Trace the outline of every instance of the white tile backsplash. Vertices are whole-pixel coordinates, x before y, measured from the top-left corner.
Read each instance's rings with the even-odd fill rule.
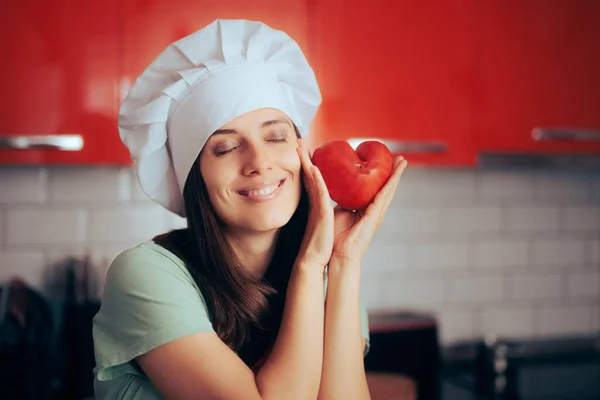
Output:
[[[521,206],[517,206],[508,207],[506,215],[506,230],[509,232],[555,232],[559,230],[560,222],[560,206],[539,206],[533,205]]]
[[[383,308],[388,309],[392,309],[404,307],[429,307],[443,304],[444,300],[444,283],[442,278],[417,278],[403,277],[399,274],[395,274],[392,279],[388,274],[381,282],[379,288],[382,291],[380,297]]]
[[[532,308],[526,307],[504,307],[500,308],[492,308],[482,311],[482,328],[484,333],[493,333],[507,337],[530,337],[534,336],[534,313]]]
[[[4,282],[17,277],[21,279],[30,285],[37,289],[44,289],[45,267],[43,251],[22,251],[0,250],[0,282]]]
[[[561,230],[565,231],[570,231],[577,232],[581,231],[596,232],[600,231],[600,204],[596,204],[595,206],[590,205],[582,206],[565,206],[562,221],[563,225]]]
[[[97,209],[91,210],[91,236],[92,242],[103,243],[109,242],[114,243],[124,242],[143,241],[152,239],[156,235],[166,231],[170,228],[168,216],[169,212],[155,205],[134,206],[127,205],[114,208]]]
[[[505,278],[501,276],[471,277],[450,278],[446,280],[446,301],[449,303],[464,303],[468,304],[485,303],[498,303],[504,299],[506,291],[505,282]]]
[[[498,267],[526,267],[528,264],[529,244],[526,240],[514,239],[507,237],[503,237],[495,240],[489,240],[475,241],[473,246],[474,250],[474,263],[477,268]]]
[[[123,202],[128,201],[131,196],[132,187],[130,169],[116,168],[96,169],[92,168],[72,169],[62,168],[50,169],[49,188],[49,201],[56,203],[62,202],[73,203],[84,203],[91,202],[100,203]]]
[[[52,245],[82,243],[87,239],[86,230],[87,215],[84,209],[80,207],[49,207],[43,208],[38,206],[34,208],[30,207],[22,207],[8,208],[8,212],[6,220],[7,245]]]
[[[510,287],[511,299],[520,301],[535,300],[561,299],[562,295],[563,275],[556,273],[551,274],[538,274],[534,275],[520,274],[515,274],[509,279],[511,280]]]
[[[439,234],[440,230],[441,216],[440,209],[433,207],[426,207],[408,206],[406,207],[389,209],[387,214],[388,218],[385,219],[380,228],[381,231],[389,235],[432,235]]]
[[[468,240],[459,238],[455,239],[448,239],[432,240],[425,243],[420,242],[408,243],[407,248],[408,259],[407,262],[410,268],[419,269],[466,269],[469,265],[469,244]]]
[[[589,240],[590,262],[591,264],[600,269],[600,237],[596,237]]]
[[[47,171],[42,169],[34,168],[10,168],[4,167],[0,169],[0,203],[24,204],[25,203],[40,203],[46,201],[47,197]]]
[[[592,196],[592,190],[591,179],[597,179],[597,177],[590,178],[587,174],[581,174],[562,172],[546,171],[544,172],[536,172],[534,175],[535,188],[534,193],[536,200],[544,202],[551,200],[560,200],[564,202],[568,202],[589,201]]]
[[[597,298],[600,291],[600,272],[584,272],[582,273],[572,273],[567,275],[567,295],[571,298],[578,298],[585,297],[593,299]]]
[[[490,171],[477,176],[480,183],[479,190],[479,196],[482,200],[493,203],[498,203],[499,199],[504,202],[509,201],[521,203],[527,203],[532,201],[534,196],[534,181],[530,173],[526,172],[504,171]]]
[[[593,314],[597,309],[596,307],[584,305],[586,306],[565,306],[542,308],[538,309],[539,324],[537,334],[541,336],[567,335],[572,334],[595,334],[599,333],[594,326],[594,318]]]
[[[495,170],[491,171],[442,170],[408,167],[387,216],[363,260],[361,295],[370,310],[406,308],[436,312],[440,326],[440,337],[444,343],[476,337],[490,331],[509,336],[548,336],[600,332],[600,255],[600,174],[557,173],[546,171]],[[101,285],[108,265],[119,252],[172,228],[183,227],[186,221],[149,201],[140,188],[134,172],[128,168],[9,168],[0,168],[0,282],[18,274],[35,287],[47,287],[53,275],[61,273],[57,265],[67,256],[89,253]]]
[[[5,213],[3,208],[0,204],[0,247],[1,249],[4,245],[5,239],[6,233],[5,235],[5,230],[6,224],[4,223],[5,217]]]
[[[439,331],[440,340],[445,343],[449,343],[458,340],[475,339],[473,338],[481,337],[482,332],[478,329],[474,312],[468,309],[463,310],[458,309],[449,310],[445,309],[440,311],[437,315],[439,327]]]
[[[581,264],[586,263],[586,240],[576,237],[563,236],[559,237],[546,239],[542,238],[535,238],[532,242],[532,264],[535,266],[561,265],[566,268]]]
[[[471,207],[451,207],[443,208],[441,212],[441,229],[443,233],[451,234],[470,233],[493,232],[497,232],[501,230],[503,213],[502,208],[498,206],[494,207],[488,206],[475,206]]]

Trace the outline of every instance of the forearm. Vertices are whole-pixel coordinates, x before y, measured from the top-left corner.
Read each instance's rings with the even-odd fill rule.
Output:
[[[266,362],[257,374],[256,381],[263,398],[268,399],[316,399],[318,393],[321,375],[323,356],[324,304],[324,283],[322,270],[313,266],[298,264],[294,268],[289,282],[284,311],[279,333],[271,353]]]
[[[364,368],[364,352],[361,332],[359,298],[360,274],[360,267],[356,265],[343,265],[337,261],[333,260],[329,265],[327,295],[325,311],[324,351],[323,368],[318,399],[323,400],[336,399],[359,400],[370,399]]]

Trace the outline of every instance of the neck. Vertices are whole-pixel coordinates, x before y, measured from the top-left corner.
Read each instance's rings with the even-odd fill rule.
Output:
[[[279,230],[275,230],[258,234],[255,232],[245,234],[241,233],[231,234],[234,249],[240,261],[244,267],[258,276],[262,277],[265,273],[274,254],[276,246],[276,242]]]

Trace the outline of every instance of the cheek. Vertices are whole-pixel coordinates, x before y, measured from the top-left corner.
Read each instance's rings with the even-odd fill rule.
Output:
[[[224,190],[228,187],[227,183],[231,181],[231,167],[229,167],[224,163],[218,163],[224,165],[217,165],[217,163],[201,162],[200,166],[203,179],[210,198],[213,203],[219,198],[221,197]]]
[[[293,149],[285,152],[280,159],[281,167],[290,172],[296,177],[300,173],[301,163],[298,155],[294,147]]]

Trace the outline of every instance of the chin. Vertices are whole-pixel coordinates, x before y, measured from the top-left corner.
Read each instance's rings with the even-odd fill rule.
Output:
[[[295,210],[293,210],[286,212],[278,212],[275,210],[270,210],[264,213],[256,212],[250,215],[247,215],[246,220],[243,225],[244,225],[245,230],[258,233],[262,233],[280,229],[289,222]]]

